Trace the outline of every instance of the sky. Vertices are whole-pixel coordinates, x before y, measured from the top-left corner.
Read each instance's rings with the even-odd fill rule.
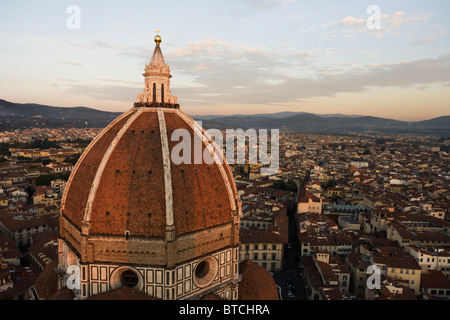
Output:
[[[33,0],[9,1],[1,0],[0,5],[0,99],[21,103],[33,103],[66,107],[84,106],[107,111],[123,112],[129,110],[144,87],[144,68],[153,54],[155,30],[160,30],[162,52],[171,69],[171,90],[177,97],[183,111],[191,115],[271,113],[285,111],[299,111],[323,114],[367,115],[409,121],[418,121],[450,114],[450,0],[369,0],[322,0],[314,1],[292,0],[139,0],[119,1]]]

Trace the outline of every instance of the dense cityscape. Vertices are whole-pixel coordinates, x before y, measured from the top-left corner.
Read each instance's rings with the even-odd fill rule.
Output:
[[[34,308],[12,306],[14,299],[45,308],[44,314],[62,316],[60,311],[95,317],[86,307],[92,301],[114,301],[111,308],[93,305],[102,318],[120,311],[157,315],[172,319],[189,316],[212,318],[243,316],[272,317],[317,314],[387,317],[393,314],[381,306],[386,301],[412,301],[412,307],[394,307],[404,318],[407,311],[416,312],[419,300],[429,317],[438,303],[450,301],[450,132],[449,97],[450,70],[448,1],[436,0],[433,4],[404,1],[352,2],[279,0],[218,1],[214,3],[194,1],[152,2],[81,2],[73,4],[45,0],[2,3],[0,24],[9,32],[1,32],[3,70],[0,94],[0,298],[3,314],[41,314]],[[121,309],[122,301],[144,301]],[[83,303],[83,307],[65,307],[66,303]],[[57,301],[58,310],[42,301]],[[346,303],[363,309],[345,308]]]
[[[450,298],[450,153],[450,139],[429,136],[337,135],[312,135],[293,132],[280,132],[280,165],[277,173],[269,176],[261,175],[261,165],[237,164],[231,166],[242,205],[239,235],[240,240],[239,261],[242,265],[249,261],[264,268],[274,279],[281,300],[429,300]],[[68,179],[80,155],[101,129],[31,129],[1,133],[0,194],[0,299],[34,299],[36,291],[41,298],[46,296],[35,283],[45,267],[57,261],[58,247],[60,203]],[[367,285],[370,275],[369,266],[378,266],[380,271],[380,287],[372,288]]]

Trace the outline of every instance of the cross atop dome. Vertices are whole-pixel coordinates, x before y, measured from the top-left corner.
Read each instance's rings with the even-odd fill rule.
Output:
[[[156,33],[157,34],[154,39],[154,40],[157,46],[159,46],[162,40],[159,34],[162,32],[158,29],[157,28]]]

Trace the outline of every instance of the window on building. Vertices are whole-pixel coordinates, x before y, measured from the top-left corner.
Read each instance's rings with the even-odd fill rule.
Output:
[[[134,287],[138,284],[139,280],[137,274],[131,270],[126,270],[128,271],[124,271],[121,276],[121,282],[123,286],[126,286],[132,288]]]
[[[209,264],[205,261],[201,261],[197,266],[195,270],[195,276],[198,278],[202,278],[206,276],[208,274],[209,270]]]

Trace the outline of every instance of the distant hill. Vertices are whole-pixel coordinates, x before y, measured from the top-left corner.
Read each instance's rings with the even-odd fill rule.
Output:
[[[324,116],[312,114],[304,113],[281,118],[277,117],[249,115],[247,116],[226,116],[214,118],[210,120],[206,120],[199,117],[194,117],[194,119],[203,121],[203,126],[207,128],[226,128],[235,129],[239,128],[246,129],[250,128],[261,129],[276,129],[294,131],[308,133],[320,133],[343,134],[355,133],[392,134],[405,134],[407,133],[425,135],[434,135],[450,137],[450,116],[446,116],[419,122],[409,122],[369,116],[350,117],[342,116]]]
[[[84,107],[55,107],[30,103],[24,104],[14,103],[0,99],[0,129],[7,130],[34,127],[45,127],[49,128],[66,127],[82,127],[99,128],[106,127],[112,121],[119,116],[122,112],[110,112]]]
[[[246,129],[250,128],[261,129],[276,129],[310,133],[324,133],[337,134],[360,133],[404,134],[409,133],[422,135],[426,134],[450,137],[450,116],[444,116],[423,121],[411,122],[368,116],[333,114],[320,115],[303,112],[279,112],[271,114],[239,115],[231,115],[227,116],[219,115],[191,116],[196,120],[201,120],[204,128],[233,129]],[[0,130],[9,130],[33,127],[45,127],[49,128],[66,127],[75,127],[79,128],[86,127],[103,128],[119,116],[122,112],[110,112],[84,107],[55,107],[37,104],[22,104],[9,102],[0,99]]]
[[[450,116],[443,116],[439,117],[428,120],[412,123],[412,125],[418,128],[431,128],[429,127],[438,128],[448,128],[450,121]]]
[[[285,118],[293,116],[300,115],[310,114],[312,113],[304,112],[299,112],[286,111],[282,112],[266,114],[259,114],[245,115],[241,114],[227,115],[193,115],[192,117],[196,118],[200,118],[204,120],[210,120],[220,118],[228,117],[232,117],[241,118],[250,116],[254,117],[258,117],[281,118]],[[316,114],[317,116],[325,118],[334,117],[346,117],[350,118],[361,117],[361,115],[354,115],[332,114]]]

